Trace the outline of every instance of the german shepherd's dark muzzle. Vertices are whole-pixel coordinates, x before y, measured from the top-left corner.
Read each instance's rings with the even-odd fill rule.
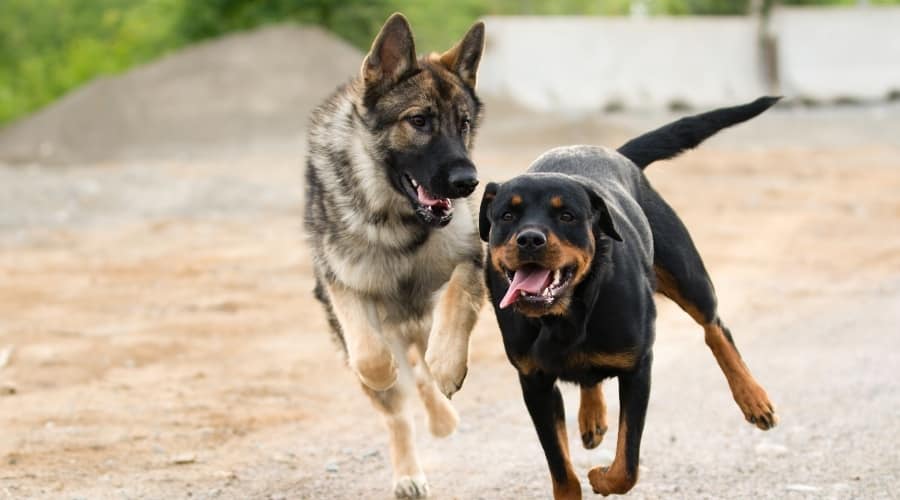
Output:
[[[392,151],[387,161],[392,169],[392,185],[409,198],[417,215],[424,224],[431,226],[444,226],[451,221],[453,213],[453,199],[464,198],[473,193],[478,183],[477,172],[474,164],[469,158],[463,142],[469,133],[470,122],[464,120],[460,125],[447,127],[432,138],[426,146],[414,150]],[[416,129],[426,133],[432,128],[432,119],[417,115],[408,119]]]

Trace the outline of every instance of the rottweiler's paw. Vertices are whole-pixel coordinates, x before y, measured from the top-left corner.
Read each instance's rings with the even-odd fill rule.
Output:
[[[599,466],[590,470],[588,474],[588,478],[594,492],[603,496],[607,496],[611,494],[624,494],[631,490],[636,482],[636,478],[630,478],[625,474],[616,474],[610,471],[610,467]]]
[[[401,499],[411,499],[424,498],[429,495],[429,488],[425,476],[420,474],[413,476],[403,476],[399,477],[394,480],[394,493],[396,498]]]
[[[587,449],[593,449],[601,444],[607,430],[607,426],[605,420],[605,415],[600,415],[594,412],[579,412],[579,428],[583,445]]]
[[[755,425],[762,430],[768,430],[777,425],[778,419],[774,406],[769,399],[764,389],[756,383],[748,385],[740,391],[735,391],[735,400],[744,414],[748,422]]]
[[[589,430],[581,433],[582,442],[585,449],[593,449],[599,446],[602,443],[607,427],[595,427],[594,430]]]

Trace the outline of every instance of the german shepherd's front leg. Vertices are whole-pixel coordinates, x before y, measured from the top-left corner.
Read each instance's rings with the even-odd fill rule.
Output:
[[[554,377],[543,374],[524,375],[520,373],[519,378],[525,402],[542,447],[550,470],[555,500],[578,500],[582,498],[580,483],[574,471],[569,455],[568,442],[563,401]]]
[[[375,306],[371,301],[356,292],[338,284],[331,284],[327,286],[332,308],[337,319],[346,345],[349,365],[358,376],[364,385],[376,391],[385,391],[396,383],[398,376],[398,367],[390,348],[381,333],[381,327]]]
[[[434,324],[429,337],[425,360],[441,392],[448,397],[452,396],[462,385],[467,373],[469,339],[483,301],[484,293],[481,270],[473,263],[467,262],[457,266],[452,275],[436,309]]]
[[[598,466],[590,470],[588,475],[593,491],[604,496],[627,493],[637,483],[640,448],[642,435],[649,398],[652,355],[648,355],[635,367],[634,372],[618,375],[620,404],[619,427],[614,460],[609,467]]]

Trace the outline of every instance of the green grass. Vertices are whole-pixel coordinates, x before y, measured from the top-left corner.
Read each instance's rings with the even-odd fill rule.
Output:
[[[632,0],[425,0],[411,1],[389,0],[0,0],[0,126],[36,110],[76,87],[98,76],[118,73],[195,41],[274,22],[291,21],[324,26],[363,50],[367,49],[382,22],[393,12],[402,10],[412,24],[420,53],[447,50],[480,16],[521,14],[534,15],[626,15]],[[645,0],[650,14],[738,14],[746,12],[749,0]],[[788,4],[854,4],[858,0],[784,0]],[[900,4],[900,0],[871,0],[873,4]]]

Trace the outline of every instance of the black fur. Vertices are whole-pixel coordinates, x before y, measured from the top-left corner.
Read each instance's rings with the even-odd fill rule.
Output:
[[[669,158],[696,145],[719,130],[759,114],[778,99],[765,97],[747,105],[717,110],[680,120],[634,139],[615,152],[599,147],[579,146],[554,149],[538,158],[526,173],[502,184],[487,185],[479,219],[481,238],[489,243],[486,271],[487,286],[501,330],[506,354],[519,373],[524,399],[542,444],[556,488],[573,488],[568,459],[556,428],[564,418],[556,380],[569,381],[588,389],[610,377],[618,378],[620,394],[620,425],[626,427],[624,452],[610,473],[591,471],[591,481],[595,491],[605,494],[627,492],[636,481],[641,437],[649,395],[656,312],[653,295],[664,278],[668,291],[687,310],[696,310],[700,324],[722,325],[717,315],[715,292],[702,261],[684,225],[672,209],[651,186],[641,169],[655,160]],[[506,309],[499,306],[510,285],[509,267],[553,269],[551,241],[559,241],[590,256],[589,270],[546,305],[536,305],[525,296]],[[525,231],[542,233],[548,243],[541,250],[523,246],[517,236]],[[731,333],[722,327],[729,342]]]
[[[782,97],[772,97],[766,96],[744,105],[718,109],[697,115],[684,118],[631,140],[619,148],[618,152],[629,159],[641,169],[658,160],[671,158],[687,150],[695,147],[708,138],[723,129],[748,120],[760,114],[777,102]]]

